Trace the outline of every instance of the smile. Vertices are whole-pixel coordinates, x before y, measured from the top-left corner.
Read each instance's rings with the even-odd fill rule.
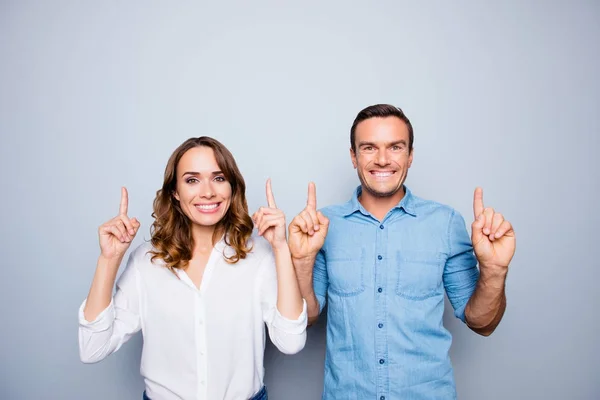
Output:
[[[370,174],[378,178],[386,178],[391,176],[396,173],[394,172],[396,171],[371,171]]]
[[[221,203],[211,203],[209,204],[194,204],[194,206],[199,212],[204,213],[211,213],[216,211],[219,207]]]

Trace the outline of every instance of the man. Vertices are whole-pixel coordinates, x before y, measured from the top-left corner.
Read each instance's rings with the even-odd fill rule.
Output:
[[[515,252],[515,236],[511,224],[491,208],[484,208],[482,189],[475,189],[473,206],[475,219],[470,240],[463,218],[452,208],[414,196],[404,183],[413,159],[413,129],[409,120],[400,109],[390,105],[373,105],[361,111],[352,125],[350,155],[361,184],[348,202],[317,211],[315,187],[310,183],[307,206],[289,225],[289,242],[302,293],[307,302],[309,323],[314,323],[328,301],[327,340],[323,399],[403,399],[456,399],[456,393],[452,367],[448,354],[452,335],[443,327],[444,289],[457,316],[478,334],[489,336],[501,321],[506,305],[504,286],[509,264]]]

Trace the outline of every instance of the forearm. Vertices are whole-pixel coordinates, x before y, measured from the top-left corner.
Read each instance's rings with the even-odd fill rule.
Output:
[[[273,248],[276,266],[277,276],[277,308],[283,317],[294,320],[298,318],[302,312],[303,308],[303,304],[301,292],[299,288],[295,270],[293,266],[291,256],[287,243]]]
[[[310,273],[298,273],[297,277],[300,290],[302,297],[306,300],[307,306],[308,324],[309,326],[315,323],[318,319],[320,311],[319,303],[314,291],[313,280],[313,275],[312,273],[315,262],[315,257],[304,259],[293,259],[293,263],[296,271],[310,271]]]
[[[496,328],[502,319],[506,306],[505,284],[506,278],[506,270],[495,270],[482,267],[479,279],[476,288],[465,309],[465,317],[467,325],[475,332],[484,336],[489,336]]]
[[[98,259],[95,273],[92,284],[89,291],[84,311],[84,316],[87,321],[94,321],[100,313],[108,307],[111,301],[117,272],[121,262],[122,258],[114,259],[107,259],[101,256]]]

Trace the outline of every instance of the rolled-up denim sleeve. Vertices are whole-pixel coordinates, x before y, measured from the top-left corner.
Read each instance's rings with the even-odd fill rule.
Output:
[[[313,271],[313,289],[316,297],[319,303],[319,314],[321,313],[326,304],[326,296],[328,288],[328,276],[326,267],[326,263],[324,253],[322,248],[317,254]]]
[[[449,219],[448,234],[449,257],[446,262],[443,274],[443,279],[446,292],[449,300],[454,310],[454,315],[465,323],[465,308],[475,289],[479,276],[479,271],[477,267],[477,261],[473,251],[471,240],[467,231],[465,222],[462,216],[457,212],[453,210]]]

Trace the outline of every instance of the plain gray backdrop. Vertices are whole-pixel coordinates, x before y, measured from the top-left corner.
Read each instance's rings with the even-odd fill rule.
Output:
[[[341,2],[160,2],[0,1],[0,210],[1,214],[0,343],[0,399],[139,399],[144,387],[138,371],[142,341],[139,335],[100,364],[84,365],[78,360],[77,309],[88,292],[99,251],[96,228],[118,212],[121,184],[130,190],[130,213],[144,224],[133,246],[149,238],[152,202],[170,153],[189,136],[212,135],[231,149],[246,179],[251,212],[265,203],[264,182],[270,176],[278,204],[290,219],[304,207],[308,181],[316,181],[319,207],[348,200],[358,181],[349,159],[349,128],[358,110],[373,103],[392,103],[403,108],[415,127],[415,159],[406,182],[415,194],[453,206],[471,223],[473,188],[483,186],[485,203],[501,212],[515,225],[518,243],[507,282],[508,310],[494,335],[484,339],[471,332],[446,309],[445,324],[455,336],[451,352],[460,399],[600,399],[599,290],[598,229],[600,98],[600,3],[596,1],[521,1]],[[309,330],[308,347],[296,356],[283,356],[269,346],[266,353],[266,380],[272,400],[318,399],[322,390],[325,320]]]

